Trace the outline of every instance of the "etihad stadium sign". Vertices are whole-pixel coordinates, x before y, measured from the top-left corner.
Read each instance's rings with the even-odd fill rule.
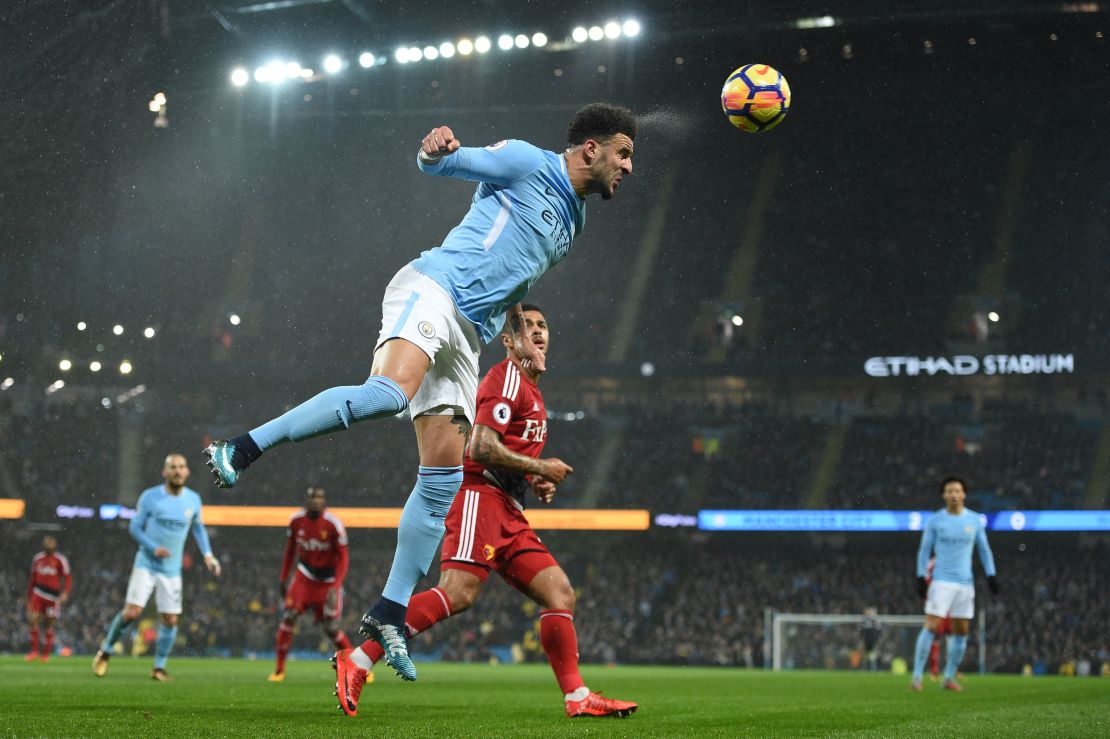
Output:
[[[1073,354],[1025,354],[1015,355],[993,354],[980,357],[969,355],[956,355],[949,357],[881,356],[868,358],[864,364],[864,371],[871,377],[925,376],[948,375],[958,376],[979,375],[1025,375],[1074,374],[1075,359]]]

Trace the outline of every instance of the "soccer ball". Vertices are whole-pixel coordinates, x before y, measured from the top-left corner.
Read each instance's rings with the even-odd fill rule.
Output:
[[[770,130],[782,121],[789,109],[791,98],[790,88],[782,74],[770,66],[759,64],[749,64],[734,70],[727,79],[722,89],[722,107],[732,125],[745,132],[756,133]]]

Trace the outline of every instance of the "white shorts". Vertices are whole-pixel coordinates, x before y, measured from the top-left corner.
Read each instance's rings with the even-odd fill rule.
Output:
[[[440,285],[411,266],[407,265],[393,277],[386,290],[382,307],[382,327],[375,349],[392,338],[403,338],[420,347],[431,358],[431,364],[418,391],[409,403],[409,411],[412,418],[422,415],[465,415],[472,424],[475,419],[475,409],[478,380],[478,359],[481,346],[475,326],[459,313],[451,296]]]
[[[182,614],[182,579],[180,575],[172,576],[153,572],[141,567],[134,567],[129,580],[125,602],[145,608],[153,591],[156,595],[156,604],[159,614]]]
[[[925,610],[926,614],[942,618],[947,617],[962,619],[970,619],[974,617],[974,586],[934,580],[930,585],[927,595]]]

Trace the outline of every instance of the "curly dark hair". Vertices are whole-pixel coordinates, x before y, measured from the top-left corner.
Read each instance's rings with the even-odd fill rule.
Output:
[[[636,135],[637,125],[635,117],[631,110],[606,103],[592,103],[578,110],[568,126],[567,141],[572,146],[583,144],[588,138],[607,139],[617,134],[624,134],[634,140]]]

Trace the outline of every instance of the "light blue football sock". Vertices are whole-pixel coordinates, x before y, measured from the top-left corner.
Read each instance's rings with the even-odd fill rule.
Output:
[[[944,673],[945,680],[954,680],[959,665],[966,652],[968,637],[965,635],[953,635],[948,635],[946,644],[947,658]]]
[[[165,669],[168,658],[173,648],[178,630],[176,625],[172,627],[168,627],[163,624],[159,628],[156,639],[155,646],[155,654],[154,667],[160,669]]]
[[[408,399],[403,390],[393,381],[386,377],[371,375],[363,385],[334,387],[324,391],[278,417],[248,432],[261,451],[288,441],[296,442],[348,428],[353,423],[365,420],[397,415],[408,407]]]
[[[429,571],[445,530],[444,520],[463,480],[463,466],[447,467],[420,467],[417,482],[407,501],[400,519],[395,557],[383,593],[384,598],[406,607],[418,580]]]
[[[133,622],[124,620],[123,611],[117,613],[110,625],[109,629],[105,638],[100,645],[100,649],[107,653],[111,653],[115,643],[119,641],[125,631]]]
[[[923,627],[916,640],[913,674],[913,678],[916,682],[922,680],[924,671],[934,639],[934,633]]]

